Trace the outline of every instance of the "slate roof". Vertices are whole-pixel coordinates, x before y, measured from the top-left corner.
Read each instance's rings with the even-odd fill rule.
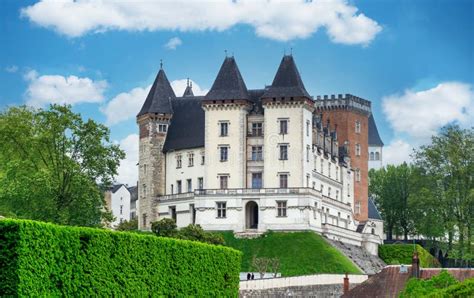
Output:
[[[368,218],[371,219],[382,220],[382,218],[376,207],[376,206],[372,198],[370,197],[369,196],[368,203]]]
[[[167,152],[171,150],[188,149],[193,148],[204,147],[204,127],[205,113],[201,106],[201,102],[205,98],[201,96],[196,96],[192,97],[181,97],[177,98],[172,101],[172,107],[174,112],[172,120],[168,130],[167,136],[163,148],[163,152]]]
[[[113,185],[109,190],[113,193],[114,193],[120,189],[123,185],[124,184],[115,184],[117,185]]]
[[[128,187],[129,193],[130,191],[130,196],[131,202],[139,200],[138,199],[138,187],[136,186],[131,186],[133,187]]]
[[[236,63],[234,57],[226,57],[211,88],[205,97],[206,100],[248,100],[249,96],[247,88]]]
[[[188,85],[185,90],[183,94],[183,97],[193,97],[194,95],[193,91],[192,90],[192,85]]]
[[[137,116],[140,116],[149,113],[155,113],[172,114],[173,110],[171,105],[171,101],[176,98],[175,94],[169,82],[163,69],[161,69],[158,73],[147,97],[140,111]]]
[[[368,125],[368,142],[369,146],[384,146],[384,144],[381,139],[379,135],[377,127],[372,113],[369,118]]]
[[[285,55],[282,59],[281,63],[275,76],[272,84],[266,91],[263,95],[264,98],[283,97],[306,97],[311,99],[311,97],[305,88],[295,63],[292,55]]]

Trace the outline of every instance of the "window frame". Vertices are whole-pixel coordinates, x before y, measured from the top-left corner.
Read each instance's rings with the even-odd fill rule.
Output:
[[[219,177],[219,185],[220,189],[228,189],[229,175],[227,174],[223,174],[225,175],[221,175],[217,176]],[[223,187],[223,183],[225,180],[225,187]]]
[[[280,135],[284,135],[288,134],[289,119],[280,119],[278,120],[279,124],[279,133]]]
[[[229,135],[229,122],[227,121],[220,121],[219,124],[219,136],[221,137],[225,137]]]
[[[287,217],[287,210],[288,206],[287,205],[287,201],[285,200],[280,200],[276,201],[277,205],[276,207],[277,211],[277,217]]]
[[[279,175],[278,173],[279,181],[279,188],[283,189],[287,189],[288,187],[288,180],[289,174],[287,173],[280,173]],[[281,182],[285,181],[284,182],[284,183]],[[284,176],[284,180],[283,178]]]
[[[216,212],[217,210],[216,218],[226,218],[227,209],[225,201],[218,201],[220,202],[216,202]]]
[[[259,145],[255,146],[252,146],[251,149],[251,157],[252,161],[263,161],[263,146]]]
[[[229,146],[227,146],[221,145],[223,146],[219,146],[219,152],[220,162],[226,162],[228,161],[229,153]]]
[[[264,136],[263,135],[263,122],[252,122],[251,125],[251,136],[258,137]]]
[[[279,160],[288,160],[288,152],[289,144],[279,144]],[[285,150],[282,149],[285,148]]]

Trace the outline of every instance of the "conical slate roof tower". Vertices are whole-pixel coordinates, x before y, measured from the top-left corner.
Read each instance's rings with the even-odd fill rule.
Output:
[[[226,57],[212,86],[209,92],[205,97],[206,100],[249,100],[249,96],[247,88],[234,58],[235,57]]]
[[[281,63],[275,76],[272,84],[265,92],[261,98],[270,98],[293,97],[305,97],[311,99],[311,97],[306,90],[303,83],[298,70],[295,63],[292,55],[285,55],[282,59]]]
[[[175,94],[169,82],[163,69],[161,68],[157,75],[157,76],[143,105],[140,111],[137,116],[140,116],[148,113],[167,114],[172,114],[173,112],[172,105],[171,101],[176,98]]]

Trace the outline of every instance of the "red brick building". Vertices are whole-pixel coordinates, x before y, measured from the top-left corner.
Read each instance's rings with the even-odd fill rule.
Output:
[[[355,219],[362,222],[367,221],[368,217],[368,120],[371,113],[371,105],[370,101],[348,94],[344,95],[340,94],[338,96],[334,95],[318,96],[315,102],[316,109],[315,113],[322,114],[322,119],[323,123],[329,122],[331,130],[336,130],[338,136],[339,146],[345,146],[351,161],[351,165],[354,170],[354,190],[353,207]]]

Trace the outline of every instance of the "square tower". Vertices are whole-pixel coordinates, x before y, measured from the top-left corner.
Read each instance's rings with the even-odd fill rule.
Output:
[[[370,101],[348,94],[344,95],[340,94],[338,96],[332,95],[317,96],[317,100],[315,101],[316,113],[321,114],[323,123],[329,122],[331,129],[336,130],[338,136],[339,144],[346,147],[347,153],[351,160],[351,164],[354,171],[354,196],[352,205],[355,219],[359,221],[366,221],[368,218],[368,134],[369,118],[371,114],[371,105]]]

